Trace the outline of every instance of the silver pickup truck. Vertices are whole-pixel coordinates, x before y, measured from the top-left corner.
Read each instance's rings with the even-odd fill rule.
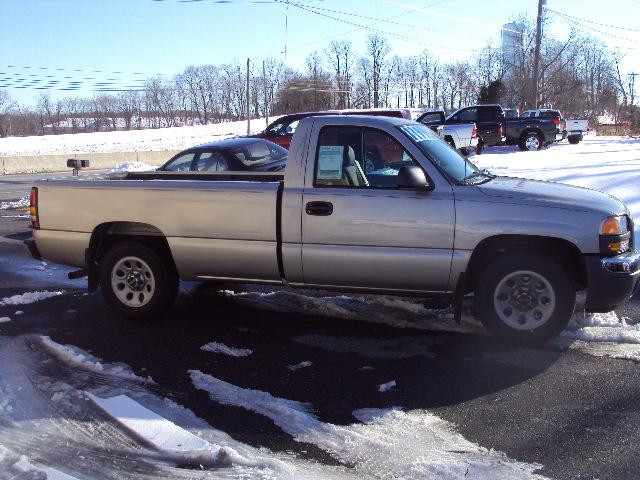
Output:
[[[33,256],[81,268],[73,276],[88,275],[89,291],[101,287],[106,302],[125,318],[156,319],[174,303],[180,279],[267,283],[338,291],[450,298],[459,319],[462,297],[474,292],[476,312],[486,328],[497,335],[520,341],[543,341],[560,333],[573,314],[577,291],[586,289],[586,309],[592,311],[608,311],[626,301],[638,285],[640,255],[633,252],[633,224],[626,206],[614,197],[596,191],[559,184],[492,175],[479,169],[450,147],[425,125],[403,119],[360,116],[326,116],[304,118],[295,132],[285,173],[215,173],[169,172],[131,173],[121,179],[37,181],[30,196],[33,239],[26,242]]]

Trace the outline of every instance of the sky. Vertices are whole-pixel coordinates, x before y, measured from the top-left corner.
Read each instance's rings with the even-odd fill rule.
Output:
[[[472,60],[477,51],[488,44],[499,45],[501,25],[521,15],[535,21],[537,0],[132,0],[0,0],[0,85],[19,103],[33,105],[36,95],[48,91],[55,97],[72,95],[90,96],[100,88],[140,88],[144,79],[154,75],[172,76],[190,65],[219,64],[237,61],[244,64],[247,58],[259,65],[267,57],[277,58],[300,70],[305,70],[305,59],[309,53],[326,48],[331,40],[350,40],[355,50],[364,54],[366,38],[374,29],[388,37],[394,53],[401,55],[418,54],[425,48],[442,61]],[[640,0],[547,0],[546,34],[559,40],[568,38],[571,25],[604,41],[621,59],[621,72],[640,71]],[[640,91],[640,77],[636,77],[636,91]],[[569,21],[552,11],[573,17]]]

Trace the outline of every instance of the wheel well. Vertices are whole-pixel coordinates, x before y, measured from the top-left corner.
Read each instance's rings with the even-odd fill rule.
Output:
[[[151,225],[137,222],[109,222],[100,225],[93,230],[88,251],[87,265],[89,272],[89,290],[97,288],[100,266],[107,251],[115,245],[124,241],[134,241],[139,242],[150,248],[161,257],[177,275],[177,269],[169,245],[165,236],[159,229]]]
[[[587,287],[586,266],[582,255],[577,247],[569,241],[553,237],[518,235],[498,235],[483,240],[477,245],[472,254],[466,272],[466,293],[474,291],[483,271],[489,264],[500,256],[509,253],[520,252],[537,253],[547,256],[559,264],[561,268],[567,272],[577,290]]]
[[[521,137],[520,135],[520,140],[523,141],[529,133],[535,133],[542,141],[544,138],[541,131],[537,129],[531,128],[522,132]]]

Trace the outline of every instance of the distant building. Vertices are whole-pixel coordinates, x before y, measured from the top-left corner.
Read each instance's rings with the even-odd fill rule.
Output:
[[[523,46],[523,36],[525,25],[518,23],[508,23],[503,25],[501,33],[501,51],[504,68],[504,79],[509,79],[514,73],[514,68],[519,62],[521,58]]]

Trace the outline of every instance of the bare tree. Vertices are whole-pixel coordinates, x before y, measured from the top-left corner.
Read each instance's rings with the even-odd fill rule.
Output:
[[[350,41],[337,41],[333,40],[330,44],[325,53],[334,71],[334,79],[337,90],[337,101],[334,102],[338,109],[349,108],[351,103],[351,90],[353,59],[351,52],[352,45]]]
[[[367,39],[367,52],[371,59],[371,73],[373,93],[373,107],[376,108],[380,106],[379,94],[381,81],[386,63],[386,57],[390,52],[390,48],[386,39],[386,38],[378,34],[370,34]]]
[[[0,90],[0,137],[5,137],[11,134],[11,121],[16,105],[11,98],[7,91],[3,90]]]

